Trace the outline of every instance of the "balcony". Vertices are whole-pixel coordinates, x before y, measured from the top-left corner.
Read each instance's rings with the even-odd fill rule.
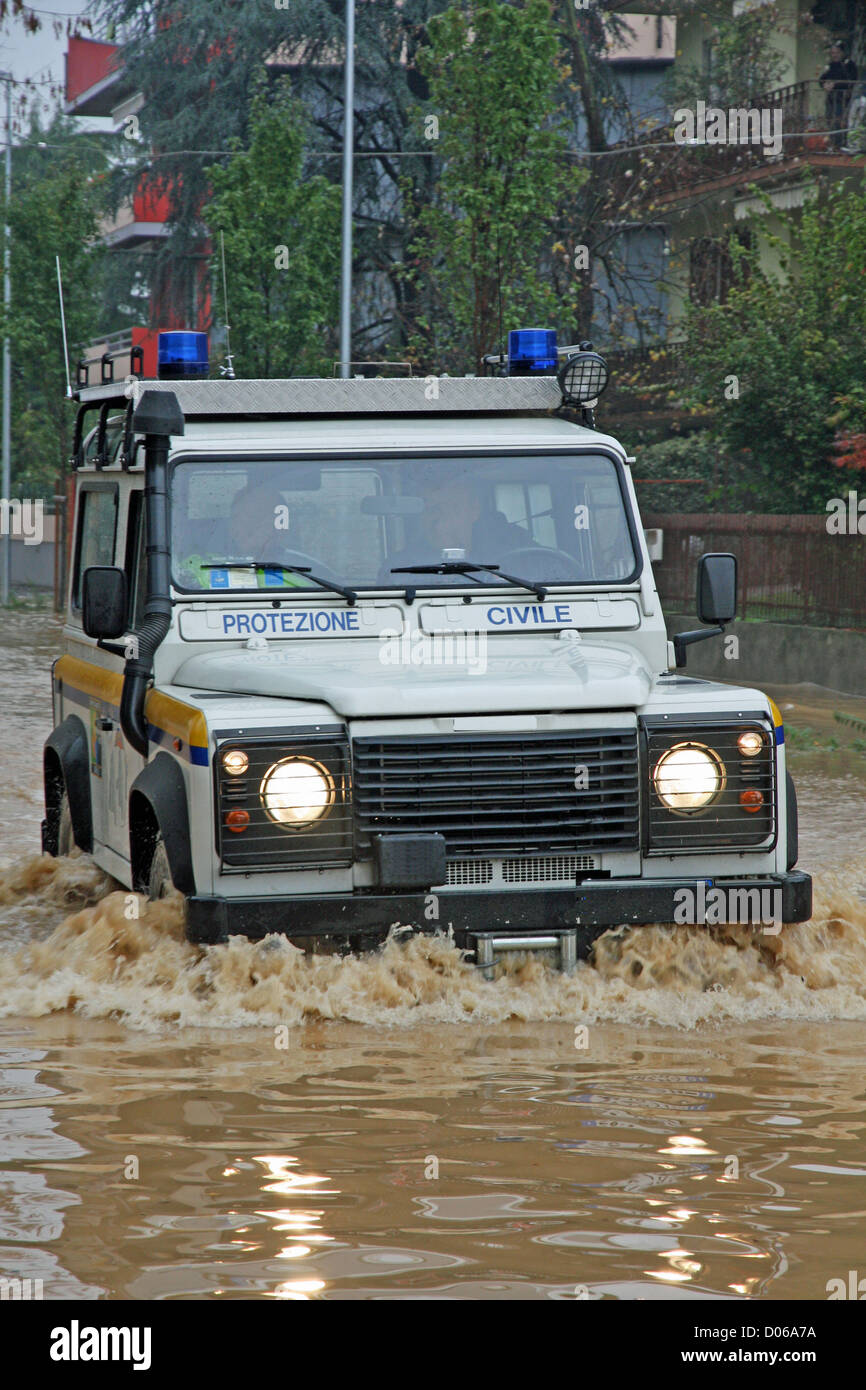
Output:
[[[65,115],[70,116],[110,116],[124,89],[125,74],[119,57],[119,48],[116,43],[100,41],[73,36],[70,40],[65,59]]]
[[[168,192],[148,183],[146,179],[142,179],[133,198],[122,205],[114,217],[103,222],[101,232],[104,244],[115,247],[120,246],[129,247],[164,238],[168,235],[167,223],[170,209]]]
[[[653,191],[663,202],[672,203],[694,196],[696,190],[728,185],[806,166],[830,169],[866,164],[866,84],[856,83],[850,101],[825,92],[819,80],[806,80],[753,96],[747,111],[758,115],[726,135],[734,137],[718,143],[705,138],[707,131],[695,127],[695,139],[684,143],[675,142],[676,124],[672,121],[644,130],[638,138],[639,147],[657,146],[657,171]],[[766,134],[781,136],[780,150],[761,140],[760,115],[767,119]],[[707,114],[714,110],[712,101],[704,103]],[[720,105],[727,121],[729,112]]]
[[[87,366],[86,385],[99,385],[105,372],[109,379],[118,382],[133,374],[132,349],[140,348],[143,356],[142,367],[144,379],[153,379],[157,377],[158,330],[140,325],[119,330],[103,338],[90,341],[86,346],[79,361],[79,367]]]

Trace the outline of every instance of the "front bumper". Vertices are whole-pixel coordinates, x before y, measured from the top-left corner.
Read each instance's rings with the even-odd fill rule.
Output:
[[[696,904],[708,903],[713,887],[726,895],[759,890],[762,905],[771,904],[773,922],[765,929],[776,932],[779,924],[809,920],[812,906],[812,879],[797,870],[784,874],[745,878],[592,881],[571,886],[509,892],[501,891],[380,892],[314,896],[242,898],[196,897],[188,898],[187,939],[196,944],[220,943],[237,934],[256,940],[275,933],[307,946],[337,942],[353,950],[367,949],[382,941],[395,924],[428,934],[451,929],[457,946],[467,945],[467,937],[486,931],[520,934],[577,928],[578,955],[586,956],[593,941],[611,926],[674,923],[682,915],[683,889],[695,895]],[[744,919],[760,927],[761,912]],[[743,920],[734,914],[721,920]]]

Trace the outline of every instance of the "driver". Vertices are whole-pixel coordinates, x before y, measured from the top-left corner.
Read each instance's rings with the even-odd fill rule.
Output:
[[[286,532],[277,527],[279,509],[285,505],[280,491],[263,478],[256,478],[246,484],[234,497],[228,530],[228,554],[191,555],[180,563],[179,569],[185,583],[199,588],[254,587],[306,587],[305,577],[278,569],[279,563],[286,555],[284,539]],[[246,576],[236,570],[231,577],[228,572],[234,564],[253,560],[266,562]],[[268,561],[277,568],[265,572]]]
[[[392,556],[382,578],[389,583],[399,582],[399,576],[391,575],[391,568],[440,562],[444,549],[464,550],[467,562],[498,564],[502,555],[533,544],[532,537],[524,527],[509,522],[502,512],[485,507],[480,488],[470,476],[463,474],[450,476],[432,468],[425,472],[416,488],[423,503],[415,542]]]

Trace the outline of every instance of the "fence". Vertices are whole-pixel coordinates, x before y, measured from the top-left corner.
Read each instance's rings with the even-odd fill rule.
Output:
[[[663,529],[663,559],[653,566],[664,608],[671,613],[695,614],[696,560],[705,552],[731,552],[737,556],[739,573],[738,617],[742,619],[800,623],[806,625],[866,630],[866,535],[828,533],[826,515],[644,514],[644,526]]]

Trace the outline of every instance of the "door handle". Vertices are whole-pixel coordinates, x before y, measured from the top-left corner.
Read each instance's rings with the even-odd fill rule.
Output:
[[[105,732],[111,731],[114,727],[113,720],[104,717],[96,720],[96,725],[99,730]]]

